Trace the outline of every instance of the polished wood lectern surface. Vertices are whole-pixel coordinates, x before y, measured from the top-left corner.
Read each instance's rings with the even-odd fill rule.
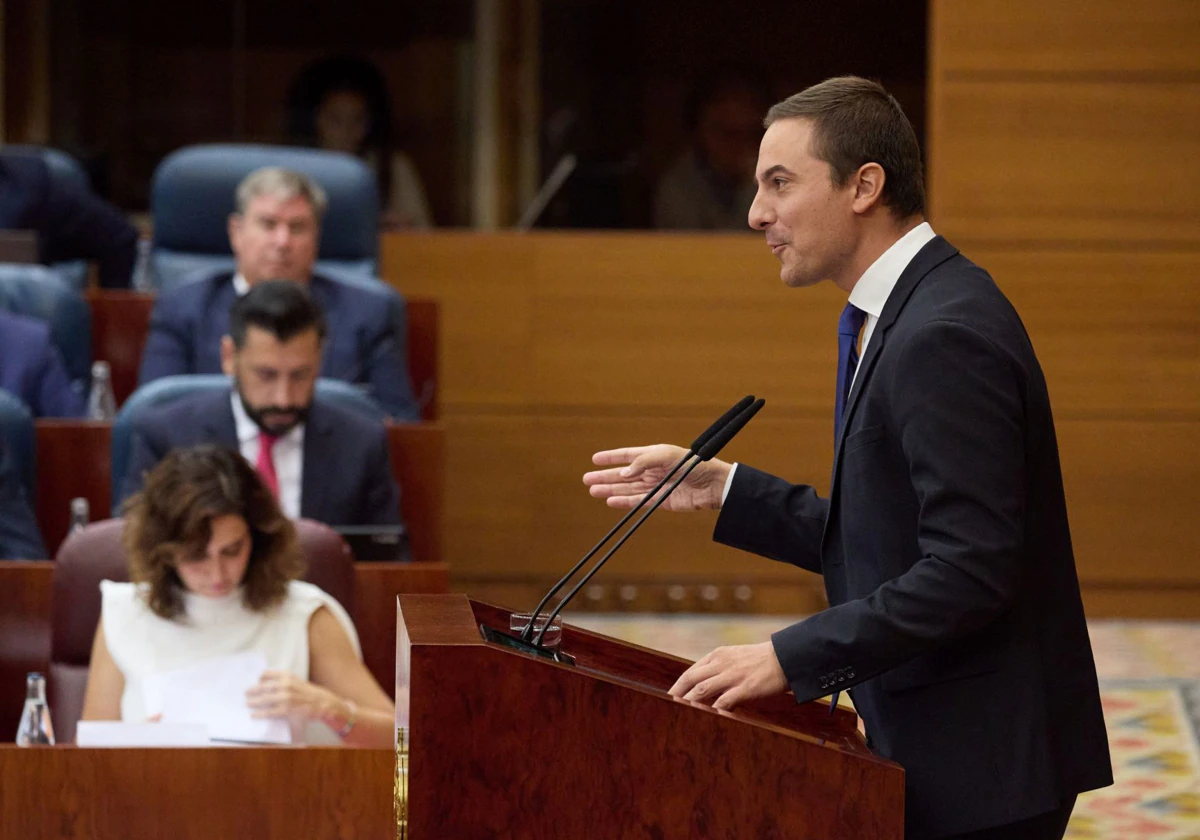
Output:
[[[21,748],[8,744],[0,746],[0,838],[40,839],[207,840],[226,838],[341,840],[391,840],[396,836],[393,817],[394,757],[391,751],[308,747],[259,747],[188,749],[82,749],[70,746]]]
[[[480,624],[508,631],[509,611],[454,595],[400,595],[397,623],[397,722],[407,747],[398,756],[408,781],[397,793],[397,816],[409,837],[557,837],[818,838],[822,840],[901,840],[904,821],[904,771],[870,752],[856,729],[856,715],[840,708],[832,716],[822,703],[797,704],[787,695],[724,712],[671,697],[665,692],[690,662],[565,625],[560,650],[576,658],[573,667],[483,640]]]

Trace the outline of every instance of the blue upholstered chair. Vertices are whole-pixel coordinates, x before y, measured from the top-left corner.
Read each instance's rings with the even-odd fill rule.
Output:
[[[369,167],[351,155],[310,149],[261,145],[212,144],[187,147],[169,155],[156,169],[150,191],[154,233],[151,261],[154,286],[162,291],[200,275],[233,268],[234,260],[228,239],[227,218],[235,208],[235,192],[239,183],[253,170],[267,166],[277,166],[304,173],[319,183],[329,196],[329,206],[322,223],[320,255],[315,271],[339,279],[353,275],[372,282],[377,270],[378,244],[378,200],[376,180]]]
[[[15,470],[19,476],[27,498],[31,502],[35,498],[36,482],[36,435],[33,417],[27,406],[18,397],[0,388],[0,435],[6,444],[5,448]]]
[[[91,192],[92,188],[90,180],[84,168],[76,158],[62,151],[52,148],[29,145],[5,145],[5,152],[40,156],[45,163],[49,171],[51,179],[72,190],[83,192]],[[87,287],[88,277],[88,265],[86,260],[57,261],[49,266],[54,273],[65,281],[74,289],[81,292]]]
[[[112,499],[119,499],[129,460],[134,426],[145,412],[195,393],[230,388],[230,378],[223,375],[185,375],[165,377],[147,384],[130,395],[119,412],[113,425],[111,441],[111,477]],[[358,387],[344,381],[321,378],[316,383],[316,398],[327,403],[333,403],[380,421],[386,419],[383,410]]]
[[[92,360],[90,308],[84,298],[51,270],[43,266],[18,264],[0,264],[0,307],[12,312],[37,318],[49,323],[52,342],[60,350],[68,374],[75,386],[85,393],[90,383],[90,369]]]

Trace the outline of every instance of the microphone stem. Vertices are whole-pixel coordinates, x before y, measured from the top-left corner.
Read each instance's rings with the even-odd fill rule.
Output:
[[[532,612],[530,622],[520,636],[523,641],[530,641],[538,615],[549,601],[635,514],[645,506],[695,453],[690,452],[677,462],[670,472],[611,528],[609,532],[582,557],[544,596]]]
[[[632,527],[627,530],[616,543],[558,603],[545,622],[533,643],[535,647],[540,647],[543,637],[553,621],[581,588],[594,576],[605,563],[643,523],[674,491],[702,461],[699,457],[696,457],[668,490],[656,499],[653,504]],[[675,470],[693,456],[690,455],[678,464]],[[530,625],[536,620],[536,614]],[[670,478],[669,474],[663,482]],[[649,493],[645,499],[651,498]]]

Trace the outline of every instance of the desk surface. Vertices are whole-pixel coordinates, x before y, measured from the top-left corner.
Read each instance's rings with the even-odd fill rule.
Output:
[[[82,749],[70,746],[24,749],[0,744],[0,836],[7,838],[96,838],[202,840],[217,838],[315,838],[395,838],[393,751],[338,748]]]

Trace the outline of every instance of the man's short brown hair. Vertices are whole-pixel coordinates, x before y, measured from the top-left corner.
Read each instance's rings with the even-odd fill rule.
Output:
[[[924,212],[924,190],[921,154],[914,130],[897,101],[878,83],[860,77],[845,76],[828,79],[771,106],[764,121],[765,128],[782,119],[802,118],[813,123],[812,154],[829,163],[833,184],[840,186],[865,163],[878,163],[886,173],[882,201],[901,220]]]
[[[284,600],[289,582],[303,574],[304,564],[293,524],[281,511],[275,497],[240,454],[220,446],[204,445],[173,450],[147,475],[144,489],[130,498],[124,508],[126,521],[123,538],[132,582],[147,584],[146,601],[153,613],[172,621],[184,617],[186,590],[175,568],[177,563],[205,555],[211,537],[213,520],[226,515],[242,516],[249,528],[251,543],[250,556],[241,584],[243,603],[250,611],[264,611]]]

